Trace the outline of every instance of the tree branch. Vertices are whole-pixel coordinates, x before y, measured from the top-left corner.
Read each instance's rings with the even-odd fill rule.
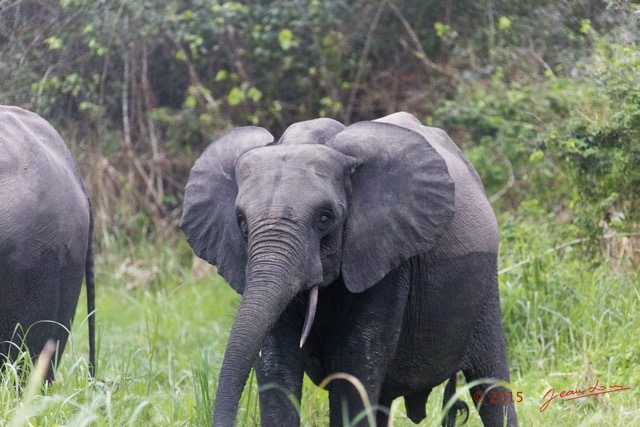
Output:
[[[417,35],[410,24],[402,14],[399,8],[394,3],[389,3],[389,6],[400,21],[411,40],[414,46],[413,51],[415,55],[423,64],[428,71],[431,72],[435,71],[453,79],[457,77],[454,71],[448,67],[440,65],[429,59],[423,49]],[[402,46],[408,48],[408,46],[404,45]]]
[[[385,6],[387,5],[387,0],[382,0],[379,5],[378,9],[369,27],[365,42],[351,90],[344,118],[345,126],[350,124],[353,107],[364,69],[367,57],[369,53],[372,37],[378,24]]]
[[[125,150],[130,151],[132,145],[131,132],[129,118],[129,103],[128,94],[130,78],[130,52],[127,50],[124,54],[124,71],[123,75],[122,98],[122,115],[124,135]]]

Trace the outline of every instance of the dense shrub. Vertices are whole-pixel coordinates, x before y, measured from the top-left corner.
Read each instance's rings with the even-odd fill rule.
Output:
[[[473,162],[479,167],[489,194],[497,192],[508,180],[508,168],[512,167],[515,175],[514,186],[507,194],[508,206],[516,207],[525,200],[530,207],[530,198],[543,202],[543,211],[559,213],[566,209],[588,231],[613,227],[629,227],[638,221],[640,178],[640,143],[638,139],[640,127],[640,73],[640,52],[635,44],[610,43],[606,38],[595,36],[598,45],[592,55],[576,63],[570,74],[565,76],[548,73],[522,81],[509,81],[499,67],[490,80],[466,85],[455,99],[442,104],[436,112],[437,124],[456,132],[464,143]]]

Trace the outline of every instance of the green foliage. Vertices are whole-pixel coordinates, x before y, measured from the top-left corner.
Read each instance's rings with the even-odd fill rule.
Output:
[[[317,117],[333,117],[348,124],[405,109],[454,134],[478,169],[498,209],[513,209],[535,198],[543,212],[570,213],[592,233],[602,223],[630,229],[637,219],[638,157],[638,43],[637,6],[629,2],[539,1],[534,9],[527,1],[447,2],[408,0],[398,4],[339,0],[295,2],[286,1],[168,0],[115,1],[66,0],[49,4],[27,0],[0,7],[0,96],[5,102],[36,110],[60,127],[77,155],[85,156],[87,170],[106,156],[113,181],[127,182],[130,190],[99,196],[98,209],[110,209],[99,218],[116,218],[114,197],[144,195],[132,211],[141,209],[154,226],[175,222],[188,167],[197,152],[231,126],[249,124],[264,126],[277,136],[291,123]]]
[[[438,37],[442,37],[449,36],[451,35],[452,31],[451,27],[448,25],[438,21],[434,24],[434,28]]]
[[[473,163],[477,165],[489,195],[496,193],[508,180],[506,161],[514,169],[516,185],[508,193],[508,201],[515,206],[528,199],[535,199],[547,206],[544,211],[558,213],[568,208],[586,232],[596,233],[602,227],[630,228],[638,221],[640,177],[640,146],[638,142],[640,119],[640,51],[636,45],[615,43],[604,37],[594,36],[597,42],[593,54],[575,64],[570,75],[558,75],[545,71],[534,77],[528,76],[526,80],[507,78],[503,67],[497,65],[489,81],[471,82],[459,88],[459,93],[454,100],[443,102],[434,114],[437,124],[458,134]]]
[[[498,68],[488,83],[466,85],[455,100],[444,102],[434,114],[437,125],[451,131],[456,139],[463,145],[471,161],[477,166],[489,195],[494,194],[508,182],[508,165],[513,168],[517,185],[508,192],[509,203],[516,206],[525,199],[534,198],[548,205],[551,211],[567,193],[566,178],[564,171],[556,167],[553,156],[544,149],[544,136],[571,107],[574,84],[565,80],[538,78],[526,85],[516,82],[504,81],[502,70]]]
[[[600,40],[598,48],[588,63],[582,66],[586,81],[592,82],[595,102],[571,114],[563,128],[549,137],[548,144],[560,153],[572,173],[573,181],[580,199],[578,204],[581,209],[593,209],[598,218],[617,226],[625,219],[636,221],[640,219],[640,192],[640,79],[640,51],[637,46],[615,44]]]
[[[279,43],[282,50],[286,51],[294,47],[296,43],[293,34],[291,30],[286,28],[281,30],[278,36]]]

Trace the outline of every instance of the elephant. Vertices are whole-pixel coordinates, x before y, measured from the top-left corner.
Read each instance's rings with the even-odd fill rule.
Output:
[[[251,126],[235,128],[207,147],[192,167],[185,190],[181,228],[196,255],[216,266],[219,274],[242,296],[224,355],[216,395],[213,426],[234,426],[243,388],[254,365],[259,385],[260,413],[262,426],[300,425],[300,414],[292,400],[300,402],[304,372],[317,385],[334,372],[348,374],[361,382],[375,411],[375,424],[386,427],[393,399],[403,396],[408,417],[416,424],[426,417],[426,403],[431,390],[449,378],[445,391],[445,403],[455,394],[457,372],[462,371],[476,397],[490,389],[505,393],[509,376],[497,281],[498,229],[496,219],[475,168],[443,130],[422,125],[412,114],[400,112],[372,121],[359,122],[346,127],[330,119],[318,119],[291,125],[277,143],[266,129]],[[330,426],[342,426],[345,412],[351,422],[366,409],[356,389],[343,378],[328,383]],[[478,407],[484,426],[518,425],[514,403],[486,401]],[[454,425],[458,415],[469,415],[467,404],[457,398],[444,417],[443,425]],[[489,378],[502,382],[490,384],[481,380]],[[365,418],[356,425],[370,425]]]
[[[0,106],[0,355],[6,361],[14,361],[20,350],[26,349],[33,358],[38,357],[49,339],[56,343],[56,350],[46,370],[44,381],[54,381],[54,371],[65,347],[81,290],[82,280],[86,278],[89,337],[89,373],[93,376],[95,365],[95,300],[94,261],[92,245],[93,223],[92,208],[77,166],[61,137],[49,123],[36,114],[17,107]]]

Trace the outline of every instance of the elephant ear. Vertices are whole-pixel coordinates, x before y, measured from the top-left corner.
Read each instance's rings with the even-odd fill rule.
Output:
[[[429,251],[447,228],[454,215],[454,185],[444,160],[423,136],[411,130],[393,124],[374,122],[361,122],[348,127],[328,142],[328,146],[344,154],[358,159],[360,165],[353,171],[351,179],[352,192],[343,240],[342,276],[347,288],[353,292],[362,292],[377,283],[390,271],[412,256]]]
[[[431,127],[423,126],[414,115],[404,112],[399,112],[374,120],[377,122],[383,122],[397,125],[414,131],[420,134],[432,144],[437,144],[450,152],[457,157],[464,163],[479,189],[484,193],[484,187],[480,177],[472,164],[460,149],[442,129]]]
[[[244,288],[247,257],[244,239],[237,225],[235,205],[238,190],[235,178],[236,161],[247,151],[270,144],[274,141],[273,136],[263,128],[248,126],[234,129],[209,145],[197,160],[191,170],[185,192],[182,217],[180,227],[197,256],[217,267],[219,273],[237,292],[242,293]]]
[[[334,136],[346,127],[342,124],[335,120],[327,118],[320,118],[318,119],[310,120],[296,123],[288,127],[277,143],[290,145],[297,144],[324,144]]]

